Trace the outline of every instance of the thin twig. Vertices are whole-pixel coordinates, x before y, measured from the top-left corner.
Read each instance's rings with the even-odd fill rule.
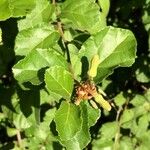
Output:
[[[22,141],[20,131],[18,129],[17,134],[17,139],[18,145],[21,149],[22,147]]]
[[[69,64],[69,70],[71,73],[74,79],[75,79],[74,73],[72,68],[70,54],[68,46],[68,42],[65,37],[64,34],[64,33],[63,29],[62,24],[59,17],[59,13],[57,9],[56,2],[55,0],[52,0],[52,4],[55,6],[55,10],[57,18],[57,28],[59,32],[61,37],[66,50],[67,57],[67,61]]]
[[[64,34],[62,27],[62,25],[59,19],[57,22],[57,24],[58,30],[61,36],[65,46],[66,50],[67,58],[67,62],[71,64],[71,62],[69,50],[68,45],[68,41],[65,39]]]
[[[121,111],[122,113],[122,108],[121,106],[117,112],[116,120],[117,124],[117,131],[115,136],[114,145],[113,149],[115,150],[119,150],[119,146],[120,134],[120,122],[119,121]]]

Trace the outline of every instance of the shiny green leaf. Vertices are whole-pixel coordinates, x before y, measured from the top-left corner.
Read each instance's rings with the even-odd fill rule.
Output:
[[[73,86],[74,82],[71,74],[62,67],[58,66],[53,66],[55,67],[52,67],[46,70],[45,77],[46,89],[47,87],[48,91],[53,92],[61,96],[65,99],[69,100],[71,96],[73,90]]]
[[[36,49],[32,51],[31,51],[27,56],[16,64],[13,68],[14,77],[20,82],[22,83],[24,82],[28,82],[28,81],[35,85],[40,83],[43,82],[44,75],[40,73],[44,73],[44,69],[43,71],[41,70],[40,69],[57,65],[62,67],[67,68],[67,63],[64,57],[53,50],[49,49]]]
[[[58,135],[59,135],[61,140],[63,141],[64,140],[69,140],[74,137],[81,128],[81,113],[80,108],[73,104],[66,102],[62,102],[59,109],[56,112],[55,117],[56,129],[58,131]]]
[[[63,22],[71,23],[72,27],[73,27],[80,30],[84,31],[85,30],[89,31],[92,34],[95,29],[92,27],[100,21],[100,14],[98,5],[92,0],[81,0],[83,1],[77,0],[68,0],[63,3],[61,13],[61,17]],[[97,27],[99,28],[98,25]]]
[[[41,25],[43,26],[31,28],[20,31],[18,35],[17,35],[15,47],[15,51],[16,55],[18,55],[22,56],[26,55],[37,48],[48,48],[53,46],[54,45],[55,45],[59,38],[59,33],[53,29],[49,26],[45,25]]]
[[[106,27],[106,28],[102,30],[96,34],[92,36],[88,39],[86,41],[82,46],[81,50],[80,51],[80,57],[87,57],[88,61],[91,62],[91,60],[95,54],[98,54],[100,58],[100,64],[99,64],[97,77],[95,79],[96,82],[100,82],[105,78],[112,73],[114,69],[120,66],[125,67],[130,66],[134,63],[136,54],[136,40],[132,32],[128,30],[118,28],[110,27]]]
[[[18,1],[14,0],[0,0],[0,20],[5,20],[11,17],[19,17],[27,15],[35,6],[35,0],[28,0],[24,1],[22,0]]]
[[[54,13],[54,7],[49,1],[45,0],[36,0],[36,5],[35,7],[30,14],[27,15],[25,19],[20,20],[18,26],[19,24],[19,31],[29,28],[32,28],[43,23],[48,23],[51,19],[51,18]]]

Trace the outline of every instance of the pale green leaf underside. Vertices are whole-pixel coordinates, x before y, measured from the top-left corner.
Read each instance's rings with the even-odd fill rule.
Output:
[[[5,20],[11,17],[19,17],[27,15],[35,6],[35,0],[0,0],[0,20]]]
[[[15,47],[15,51],[16,55],[26,55],[31,51],[37,48],[48,48],[53,46],[54,45],[55,45],[59,38],[59,33],[53,29],[50,28],[52,27],[45,25],[43,25],[43,26],[31,28],[24,30],[20,31],[18,35],[17,35]]]
[[[15,79],[19,81],[21,83],[30,81],[29,82],[33,83],[31,84],[38,84],[42,82],[43,78],[41,80],[40,77],[40,69],[47,67],[55,66],[56,65],[61,66],[67,69],[67,63],[64,57],[53,50],[49,49],[36,49],[32,51],[25,57],[25,58],[20,61],[13,67],[13,71]]]
[[[92,36],[85,42],[81,48],[80,53],[80,57],[87,57],[88,61],[91,62],[91,60],[95,54],[98,54],[100,58],[100,65],[99,63],[97,78],[96,76],[95,81],[100,82],[106,77],[110,74],[112,73],[113,69],[114,69],[120,66],[125,67],[130,66],[134,63],[136,55],[136,40],[132,32],[128,30],[118,28],[110,27],[106,27],[106,28],[102,30],[96,34]]]
[[[80,130],[81,126],[81,115],[80,108],[73,104],[66,102],[62,102],[60,107],[56,113],[55,118],[56,128],[58,132],[59,136],[61,140],[68,140],[74,137],[79,130]]]
[[[45,80],[46,86],[48,90],[48,91],[53,92],[61,96],[65,99],[70,99],[72,93],[73,87],[74,82],[73,79],[72,75],[62,67],[58,66],[54,66],[46,70],[45,76]]]
[[[96,30],[92,28],[99,20],[100,22],[99,18],[100,14],[98,5],[92,0],[81,0],[83,1],[77,0],[68,0],[64,2],[62,6],[61,17],[63,22],[68,21],[66,22],[70,22],[73,26],[74,27],[78,29],[83,31],[86,30],[90,32],[90,33],[94,33],[92,32]]]
[[[33,28],[34,26],[42,24],[43,22],[48,23],[50,20],[54,12],[54,8],[52,4],[49,1],[45,0],[37,0],[36,2],[36,6],[32,11],[31,13],[27,15],[25,19],[19,21],[18,26],[19,24],[19,31],[29,28]]]

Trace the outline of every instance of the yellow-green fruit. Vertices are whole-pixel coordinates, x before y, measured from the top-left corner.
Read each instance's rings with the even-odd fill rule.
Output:
[[[102,106],[100,107],[102,107],[108,111],[112,110],[111,109],[111,105],[102,97],[103,96],[97,93],[96,93],[92,96],[94,96],[96,102]]]
[[[97,54],[95,55],[94,55],[91,61],[91,66],[88,72],[88,75],[93,78],[94,77],[97,75],[97,70],[98,66],[100,63],[99,55]]]

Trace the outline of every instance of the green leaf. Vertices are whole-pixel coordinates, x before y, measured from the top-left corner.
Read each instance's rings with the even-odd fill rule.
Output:
[[[143,132],[143,134],[137,138],[138,142],[137,140],[138,144],[140,141],[140,145],[137,147],[137,150],[148,150],[149,149],[150,135],[149,137],[150,133],[150,130],[145,131],[147,132]]]
[[[138,60],[137,58],[135,65],[134,63],[134,67],[136,67],[136,72],[135,70],[136,78],[139,82],[147,83],[150,82],[150,66],[149,68],[150,61],[150,57],[146,56],[140,56],[142,57],[138,57]]]
[[[134,63],[136,54],[136,40],[132,32],[128,30],[118,28],[110,27],[106,27],[106,28],[102,30],[96,34],[90,37],[82,46],[80,52],[80,58],[85,57],[87,57],[89,63],[95,54],[98,54],[100,58],[100,63],[98,69],[98,73],[95,79],[96,82],[100,82],[105,78],[112,73],[114,69],[120,66],[125,67],[130,66]]]
[[[41,91],[40,89],[40,95],[41,105],[45,103],[53,104],[55,101],[59,101],[61,98],[61,96],[57,94],[52,92],[48,92],[46,89],[42,89]]]
[[[15,128],[13,128],[7,127],[7,133],[9,137],[15,136],[17,134],[18,130]]]
[[[110,6],[110,0],[98,0],[98,2],[102,10],[102,13],[104,14],[105,18],[108,14]]]
[[[70,54],[71,60],[72,70],[73,68],[74,73],[74,77],[76,80],[80,80],[80,78],[79,74],[81,74],[81,66],[82,68],[81,64],[82,66],[80,59],[78,55],[78,49],[72,44],[68,44]]]
[[[122,92],[118,94],[115,98],[115,104],[120,107],[126,102],[126,101],[125,97],[124,97]]]
[[[82,123],[81,130],[77,133],[76,138],[80,146],[80,148],[81,150],[87,146],[91,139],[89,129],[89,124],[88,120],[89,121],[88,119],[89,115],[88,117],[88,112],[87,105],[86,105],[83,103],[81,103],[80,106],[82,119]]]
[[[51,26],[43,25],[42,26],[31,28],[20,31],[18,35],[17,35],[15,47],[15,51],[16,55],[26,55],[30,52],[36,49],[37,48],[49,48],[55,45],[59,38],[59,33],[52,28]]]
[[[64,141],[61,141],[62,144],[69,150],[77,150],[75,149],[81,150],[85,148],[87,146],[91,139],[89,130],[90,126],[94,125],[99,117],[99,112],[98,110],[94,111],[96,110],[90,106],[89,103],[86,103],[84,102],[80,104],[81,116],[82,122],[80,131],[78,132],[77,133],[72,139]],[[95,113],[95,117],[94,115]]]
[[[120,149],[123,150],[133,150],[134,148],[134,146],[131,138],[129,137],[123,136],[123,138],[121,138],[120,143]]]
[[[146,98],[142,95],[136,94],[134,98],[132,99],[130,103],[136,107],[141,106],[146,102]]]
[[[134,126],[132,127],[131,125],[131,130],[137,137],[141,137],[141,136],[145,135],[145,134],[147,131],[149,125],[149,121],[148,118],[149,114],[148,113],[143,115],[137,119],[138,121],[137,120],[137,124],[134,128]]]
[[[83,31],[86,30],[92,34],[95,29],[93,29],[93,25],[94,27],[96,23],[100,21],[100,14],[98,5],[92,0],[81,0],[83,1],[77,0],[66,0],[62,5],[62,6],[61,14],[62,22],[66,23],[67,22],[71,23],[72,26],[70,26]]]
[[[102,137],[106,139],[110,139],[114,138],[117,131],[117,126],[118,128],[117,122],[110,122],[103,124],[100,130],[101,134]]]
[[[53,66],[55,67],[52,67],[46,70],[45,77],[46,89],[47,87],[48,91],[53,92],[61,96],[65,99],[69,100],[71,96],[73,88],[73,85],[74,83],[72,75],[62,67],[58,66]]]
[[[100,109],[94,109],[91,105],[90,106],[88,102],[87,107],[88,119],[88,123],[89,127],[94,126],[97,121],[100,117],[101,116],[101,112]]]
[[[18,26],[19,24],[19,31],[29,28],[32,28],[43,23],[44,21],[44,23],[48,23],[52,18],[52,16],[54,13],[54,7],[49,1],[45,0],[36,0],[36,6],[32,11],[31,13],[27,15],[25,19],[20,20]]]
[[[113,150],[112,149],[114,142],[115,141],[103,138],[98,138],[100,139],[94,139],[92,143],[92,150],[107,150],[105,149],[109,150]]]
[[[16,128],[20,130],[28,128],[32,125],[31,124],[28,120],[21,111],[20,113],[16,114],[13,114],[13,122]]]
[[[45,115],[43,121],[44,119],[44,121],[40,123],[40,125],[36,127],[36,129],[34,133],[34,136],[44,142],[44,141],[49,139],[50,137],[52,142],[52,140],[56,140],[53,134],[51,133],[50,128],[49,126],[53,119],[54,119],[56,110],[55,108],[48,110]]]
[[[56,128],[58,132],[58,134],[61,140],[68,140],[74,137],[81,128],[81,115],[80,108],[73,104],[66,102],[62,102],[59,109],[56,111],[55,118]]]
[[[1,0],[0,3],[0,20],[5,20],[11,17],[19,17],[27,15],[27,13],[29,13],[35,6],[35,0],[18,1],[12,0],[14,1],[10,0]]]
[[[12,99],[11,98],[11,102],[9,105],[8,102],[5,100],[7,99],[3,99],[7,102],[7,105],[2,106],[2,112],[3,110],[5,117],[6,115],[8,119],[12,124],[13,125],[14,125],[16,129],[22,130],[28,128],[32,125],[31,119],[28,119],[32,117],[34,117],[30,114],[31,113],[26,111],[31,109],[28,107],[24,107],[27,106],[31,106],[27,104],[23,104],[25,105],[23,107],[22,105],[22,101],[21,97],[19,102],[18,100],[16,92],[14,95],[11,95]],[[11,93],[5,93],[8,97],[5,96],[5,98],[9,98],[8,100],[10,101],[9,94]],[[29,101],[27,100],[32,100],[28,98],[30,97],[30,95],[28,95],[29,97],[25,97],[28,99],[26,99],[26,103]],[[27,118],[26,114],[28,114],[28,118]],[[31,95],[32,98],[32,93]]]
[[[122,124],[130,121],[133,120],[134,116],[134,112],[133,109],[126,109],[123,113],[122,117],[121,115],[120,123]]]
[[[25,82],[29,81],[30,82],[33,84],[39,84],[44,81],[43,73],[45,73],[41,70],[41,74],[39,70],[46,67],[49,67],[57,65],[62,67],[67,68],[67,63],[64,57],[59,54],[53,50],[49,49],[36,49],[32,51],[25,57],[25,58],[20,61],[13,67],[13,71],[15,79],[22,83]]]
[[[90,135],[88,127],[88,120],[87,107],[83,102],[80,106],[81,112],[81,118],[82,120],[81,127],[77,133],[72,139],[64,141],[61,141],[61,142],[67,149],[68,150],[77,150],[75,149],[81,150],[89,143],[91,138],[90,139]]]

